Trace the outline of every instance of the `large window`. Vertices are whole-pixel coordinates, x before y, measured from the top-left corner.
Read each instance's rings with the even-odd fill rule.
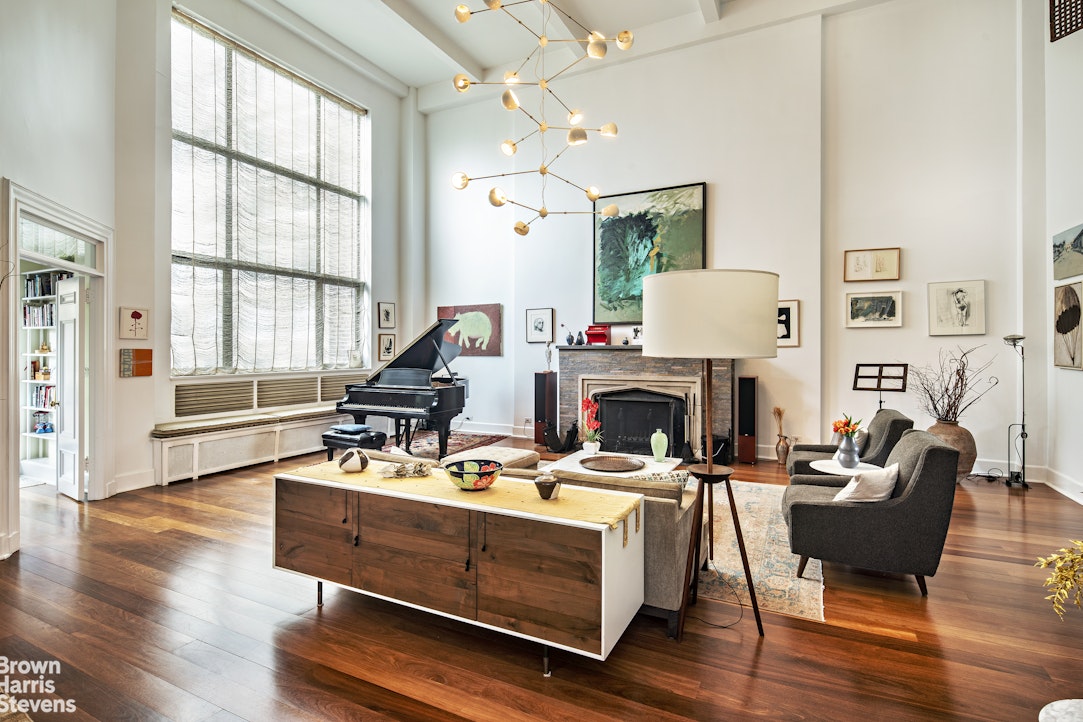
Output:
[[[367,305],[369,264],[369,128],[365,113],[176,12],[172,24],[172,371],[178,376],[316,370],[364,366],[369,337]]]

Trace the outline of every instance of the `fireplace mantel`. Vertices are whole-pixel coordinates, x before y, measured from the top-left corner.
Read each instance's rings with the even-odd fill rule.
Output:
[[[562,436],[574,419],[581,419],[580,404],[583,396],[603,388],[642,388],[648,390],[667,389],[695,396],[688,399],[689,413],[695,416],[689,438],[694,449],[698,449],[703,420],[700,402],[702,395],[701,383],[703,363],[698,359],[674,359],[643,356],[641,347],[634,345],[558,345],[557,367],[559,372],[559,425]],[[715,436],[729,436],[732,427],[733,363],[732,359],[718,359],[713,364],[714,405],[712,411]]]

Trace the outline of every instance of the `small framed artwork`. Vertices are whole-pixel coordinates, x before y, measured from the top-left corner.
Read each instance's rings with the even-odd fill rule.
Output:
[[[779,300],[778,305],[777,328],[777,347],[795,347],[800,346],[800,327],[799,300]]]
[[[980,335],[986,333],[985,305],[985,283],[982,279],[975,281],[939,282],[928,284],[929,335]]]
[[[901,248],[882,248],[873,249],[848,250],[844,252],[844,282],[862,281],[900,280],[900,264]]]
[[[901,291],[886,291],[869,293],[852,293],[846,295],[847,311],[846,326],[850,328],[902,327]]]
[[[396,328],[396,312],[395,303],[389,302],[378,302],[378,327],[382,329],[387,328]]]
[[[148,338],[149,313],[147,309],[120,307],[119,313],[118,334],[119,339],[130,339],[143,340]]]
[[[395,355],[395,349],[396,345],[395,338],[395,334],[386,334],[382,333],[378,335],[378,361],[390,361]]]
[[[1054,346],[1053,361],[1055,366],[1076,369],[1083,369],[1083,347],[1081,347],[1081,297],[1083,297],[1083,281],[1054,288],[1054,327],[1053,342]]]
[[[554,339],[554,309],[550,308],[526,309],[526,342],[531,343],[552,343]]]
[[[1053,236],[1052,243],[1053,270],[1054,280],[1063,280],[1083,273],[1083,223]]]

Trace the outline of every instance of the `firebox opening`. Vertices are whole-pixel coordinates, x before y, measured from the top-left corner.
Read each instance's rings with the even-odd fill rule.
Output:
[[[595,397],[599,404],[598,418],[601,422],[602,438],[601,450],[612,452],[651,455],[650,437],[659,428],[668,436],[669,444],[666,455],[670,457],[679,457],[685,444],[686,434],[687,405],[684,398],[645,390],[630,389],[616,391],[598,392]]]

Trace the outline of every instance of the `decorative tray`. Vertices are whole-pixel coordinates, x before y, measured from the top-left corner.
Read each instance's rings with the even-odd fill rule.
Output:
[[[629,457],[605,455],[595,455],[580,460],[580,465],[586,468],[594,471],[611,472],[624,472],[637,470],[645,467],[645,462],[639,459]]]

